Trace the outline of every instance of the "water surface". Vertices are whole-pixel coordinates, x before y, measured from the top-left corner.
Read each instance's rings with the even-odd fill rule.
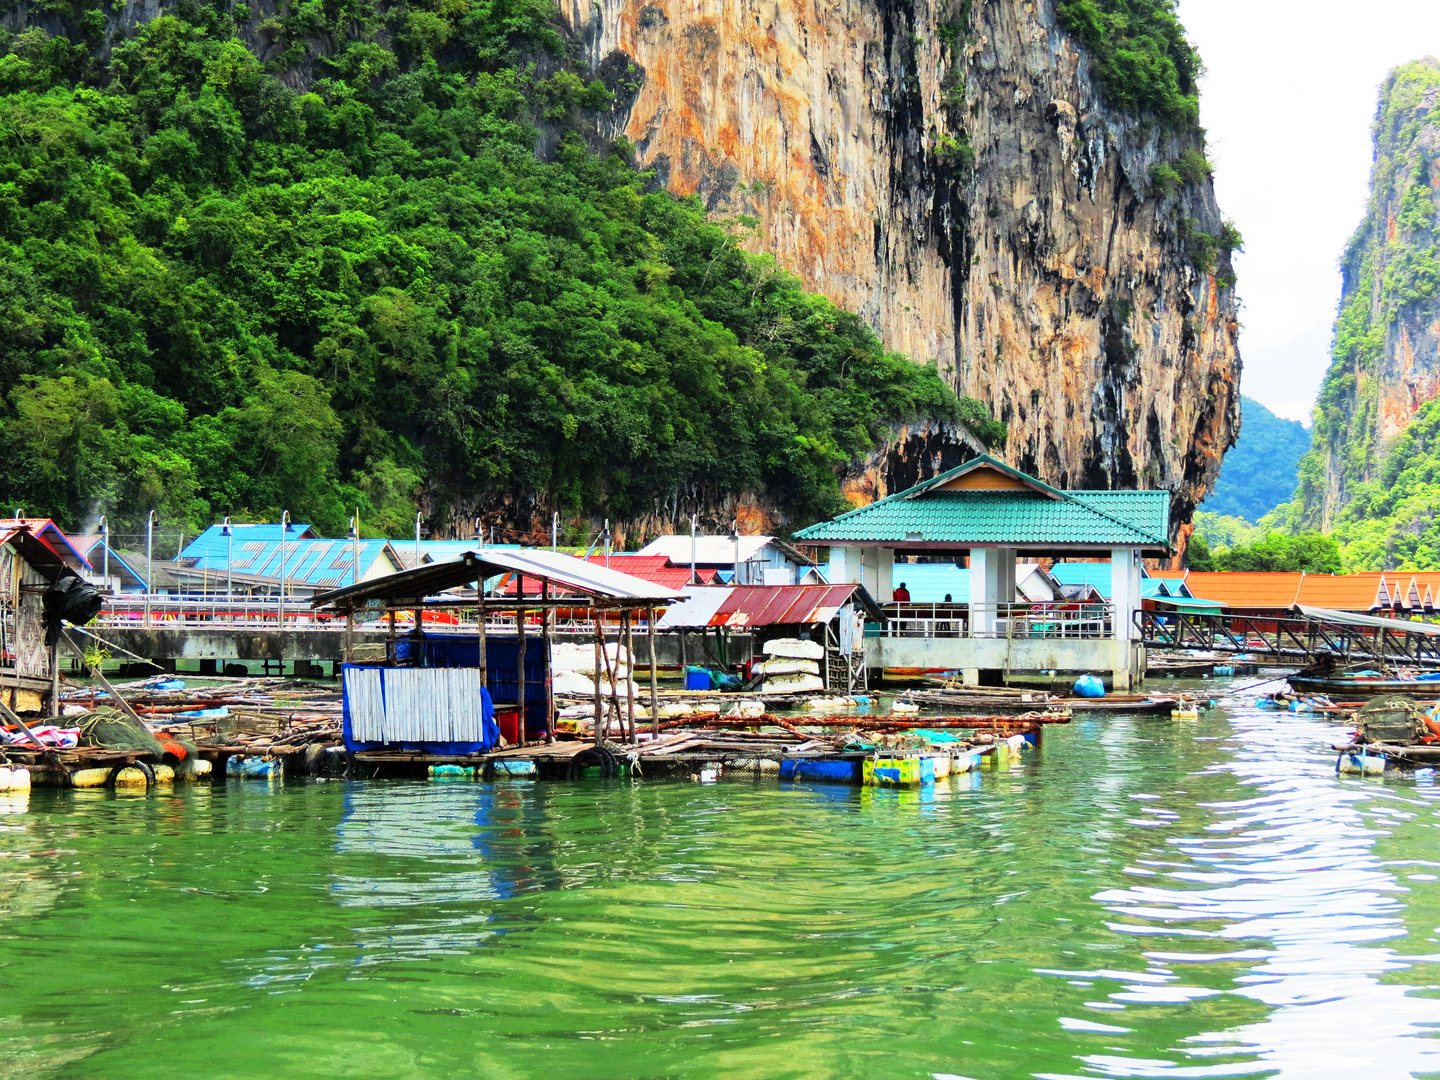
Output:
[[[1440,1074],[1440,804],[1432,779],[1338,779],[1326,744],[1344,733],[1323,721],[1246,709],[1249,692],[1199,722],[1088,720],[1049,732],[1041,757],[1011,770],[970,775],[928,794],[757,782],[313,783],[277,786],[247,781],[146,796],[36,790],[25,813],[0,816],[0,1075],[42,1077],[853,1077],[1398,1077]]]

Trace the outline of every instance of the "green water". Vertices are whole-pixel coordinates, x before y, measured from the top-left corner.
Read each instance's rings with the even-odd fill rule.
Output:
[[[1237,703],[1197,723],[1101,719],[1050,732],[1040,757],[1011,770],[967,775],[926,795],[759,782],[410,783],[237,783],[144,796],[35,791],[25,811],[0,818],[0,1075],[43,1077],[917,1077],[1387,1077],[1440,1073],[1440,798],[1430,779],[1337,779],[1326,744],[1342,732],[1320,721],[1258,713]]]

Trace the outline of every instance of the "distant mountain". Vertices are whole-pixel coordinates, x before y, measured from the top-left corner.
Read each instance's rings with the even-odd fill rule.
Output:
[[[1253,523],[1281,503],[1290,500],[1296,488],[1298,462],[1310,448],[1311,436],[1301,423],[1278,417],[1260,403],[1241,395],[1242,425],[1237,445],[1225,456],[1214,493],[1203,502],[1203,511],[1242,518]]]

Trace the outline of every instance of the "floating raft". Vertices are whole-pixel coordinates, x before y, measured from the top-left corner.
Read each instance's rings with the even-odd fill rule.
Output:
[[[907,697],[918,704],[962,712],[973,710],[994,714],[1022,715],[1031,712],[1059,712],[1067,710],[1074,714],[1106,714],[1156,716],[1169,716],[1179,702],[1175,697],[1163,695],[1134,695],[1112,694],[1102,698],[1052,697],[1042,694],[1018,696],[978,695],[962,691],[930,690],[913,692]]]

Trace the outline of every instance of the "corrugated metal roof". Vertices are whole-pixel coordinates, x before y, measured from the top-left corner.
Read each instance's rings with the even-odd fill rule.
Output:
[[[282,546],[279,540],[244,539],[237,531],[233,546],[233,561],[228,564],[230,571],[279,580],[282,575],[286,580],[321,586],[327,578],[351,581],[356,541],[348,539],[331,539],[290,538]],[[383,560],[386,567],[399,567],[400,561],[387,539],[359,540],[361,578],[372,571],[377,560]],[[196,569],[214,573],[223,573],[227,570],[227,551],[231,546],[222,542],[216,551],[207,549],[201,554],[184,556]]]
[[[314,607],[345,607],[362,606],[371,599],[392,603],[422,599],[470,584],[482,577],[486,579],[505,574],[519,574],[601,599],[619,602],[634,601],[640,604],[667,602],[681,595],[681,590],[668,588],[567,555],[540,549],[501,549],[481,548],[447,561],[427,564],[319,595],[311,600]]]
[[[710,626],[736,628],[827,623],[833,619],[842,607],[853,599],[863,604],[874,619],[880,620],[884,615],[859,584],[836,585],[754,586],[718,587],[693,590],[685,601],[670,608],[658,623],[659,628],[694,628]]]
[[[9,545],[15,547],[25,561],[51,578],[62,571],[65,567],[62,558],[52,547],[38,538],[27,528],[17,526],[7,528],[0,525],[0,546]]]
[[[12,529],[27,528],[32,536],[44,543],[63,559],[66,551],[70,552],[79,563],[87,567],[91,566],[84,553],[75,546],[67,535],[50,518],[0,518],[0,529]]]
[[[1014,546],[1035,548],[1056,545],[1105,547],[1126,546],[1168,550],[1169,492],[1159,491],[1062,491],[1060,499],[1032,490],[928,490],[936,481],[930,481],[796,533],[796,539],[808,543]]]
[[[1440,625],[1416,621],[1377,617],[1346,611],[1316,607],[1307,605],[1295,605],[1303,615],[1310,618],[1339,624],[1389,630],[1395,632],[1405,632],[1430,636],[1440,636]]]
[[[704,535],[695,537],[696,566],[712,566],[732,567],[736,559],[736,543],[730,536]],[[691,558],[691,537],[687,534],[670,534],[657,537],[639,551],[640,556],[665,556],[673,565],[689,567]],[[776,538],[766,535],[740,535],[739,540],[739,561],[748,563]]]
[[[665,555],[648,556],[634,553],[612,553],[609,559],[609,568],[675,591],[677,595],[687,590],[690,585],[690,568],[672,566]],[[707,585],[715,581],[716,573],[713,569],[698,567],[697,574],[700,584]],[[587,556],[584,561],[592,565],[603,567],[607,565],[606,558],[603,554]],[[514,594],[517,582],[512,578],[507,580],[498,591],[502,595]],[[528,593],[532,591],[533,585],[527,581],[526,588]]]

